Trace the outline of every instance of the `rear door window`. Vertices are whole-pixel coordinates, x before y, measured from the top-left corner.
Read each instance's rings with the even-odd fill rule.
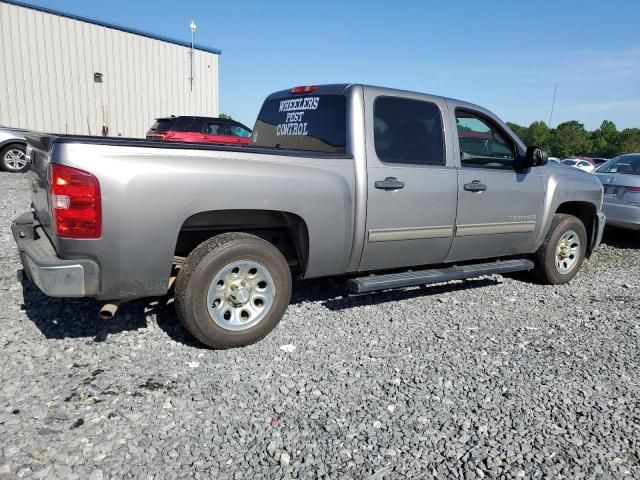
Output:
[[[231,135],[228,124],[224,123],[216,122],[205,122],[204,127],[204,133],[212,135]]]
[[[260,112],[253,131],[251,144],[255,146],[299,150],[332,153],[346,153],[346,99],[344,95],[309,95],[268,100],[264,103]]]
[[[198,118],[186,117],[179,117],[174,119],[171,124],[170,130],[180,132],[201,132],[203,127],[203,120]]]
[[[374,139],[376,152],[380,160],[386,163],[396,163],[418,165],[445,165],[443,127],[439,107],[432,103],[408,99],[388,97],[381,97],[376,100],[374,108]]]

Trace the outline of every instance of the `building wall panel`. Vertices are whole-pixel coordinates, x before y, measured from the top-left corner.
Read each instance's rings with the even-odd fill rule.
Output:
[[[100,135],[104,124],[110,136],[143,137],[155,118],[169,114],[218,116],[218,55],[202,50],[194,50],[194,74],[193,91],[190,87],[190,48],[169,42],[0,1],[0,64],[5,68],[0,68],[0,124],[20,128],[56,133]],[[102,84],[94,81],[95,72],[102,73]]]

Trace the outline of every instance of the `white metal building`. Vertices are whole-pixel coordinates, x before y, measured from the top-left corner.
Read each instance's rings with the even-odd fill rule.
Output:
[[[0,125],[46,132],[134,137],[143,137],[156,117],[175,115],[217,116],[219,109],[218,84],[219,80],[218,65],[219,50],[198,45],[192,50],[190,43],[9,0],[0,0]],[[193,52],[193,76],[191,72],[191,56]]]

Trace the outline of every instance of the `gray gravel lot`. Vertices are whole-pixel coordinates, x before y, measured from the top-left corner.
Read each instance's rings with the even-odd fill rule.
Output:
[[[107,323],[98,320],[96,301],[50,299],[33,287],[15,280],[19,259],[9,229],[10,219],[28,208],[30,200],[25,176],[0,173],[0,478],[330,478],[334,479],[457,478],[583,478],[640,477],[640,389],[638,348],[640,333],[640,236],[621,232],[607,232],[604,245],[570,285],[551,287],[526,283],[523,277],[492,277],[366,297],[342,298],[339,281],[296,282],[293,303],[278,329],[257,345],[229,351],[209,351],[192,342],[177,321],[172,305],[165,299],[134,302],[122,307],[117,318]]]

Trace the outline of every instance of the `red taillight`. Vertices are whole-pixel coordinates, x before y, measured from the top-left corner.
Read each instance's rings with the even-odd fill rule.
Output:
[[[100,237],[102,224],[100,187],[98,179],[90,173],[70,167],[53,164],[50,170],[50,198],[55,235],[59,237],[89,239]]]
[[[296,94],[310,93],[314,92],[317,88],[317,86],[313,85],[311,86],[299,86],[292,88],[291,93]]]
[[[632,192],[636,193],[640,192],[640,187],[636,186],[627,186],[626,188],[626,192]]]

